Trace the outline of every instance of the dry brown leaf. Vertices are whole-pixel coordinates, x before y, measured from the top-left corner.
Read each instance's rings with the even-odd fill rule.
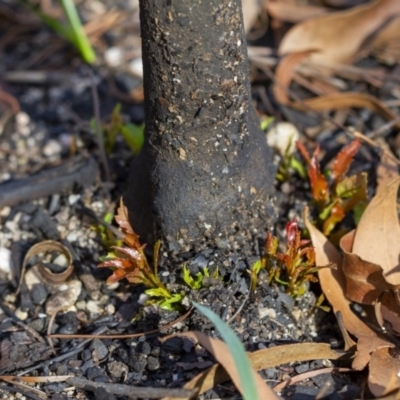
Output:
[[[242,0],[243,20],[245,31],[247,33],[250,31],[260,12],[262,7],[258,1],[256,0]]]
[[[227,345],[221,340],[211,338],[202,332],[189,331],[188,332],[179,333],[173,336],[187,337],[198,342],[210,353],[214,356],[218,363],[220,363],[229,375],[236,388],[242,393],[241,382],[233,358],[232,353],[233,349],[229,349]],[[253,369],[253,374],[257,388],[257,392],[259,396],[259,400],[268,399],[280,399],[265,382],[257,372]]]
[[[356,355],[351,366],[357,370],[361,370],[365,368],[369,361],[372,352],[379,348],[384,347],[393,346],[393,344],[385,340],[378,337],[377,334],[353,313],[350,307],[350,303],[347,299],[345,293],[345,278],[342,269],[342,261],[338,252],[323,234],[311,224],[308,218],[306,209],[304,219],[316,252],[316,262],[317,266],[327,265],[330,261],[339,265],[337,270],[325,268],[319,270],[318,274],[320,283],[323,291],[326,297],[334,309],[335,313],[340,312],[342,317],[345,328],[357,338],[357,348]]]
[[[299,64],[301,63],[303,59],[307,58],[313,51],[304,51],[302,52],[298,52],[292,53],[284,57],[279,63],[276,69],[275,77],[277,82],[275,83],[273,88],[274,92],[275,100],[280,103],[284,105],[289,104],[289,99],[288,92],[291,81]]]
[[[346,10],[333,13],[308,20],[293,27],[285,36],[280,44],[279,51],[281,55],[299,51],[314,50],[319,51],[309,56],[312,62],[323,62],[350,63],[356,58],[367,39],[375,35],[382,26],[395,15],[400,14],[400,2],[397,0],[377,0]]]
[[[376,170],[377,178],[377,184],[376,193],[378,193],[388,185],[392,181],[399,176],[399,169],[398,164],[394,161],[395,156],[391,152],[390,148],[384,140],[376,141],[379,145],[384,151],[381,151],[380,160]],[[392,154],[392,157],[388,156]]]
[[[324,7],[306,4],[289,3],[280,1],[268,1],[265,6],[270,16],[278,20],[292,23],[296,23],[322,15],[328,13],[330,10]]]
[[[400,17],[395,17],[397,18],[394,18],[385,25],[378,34],[373,42],[373,46],[377,48],[382,47],[383,47],[389,42],[393,40],[399,40],[400,38]]]
[[[296,361],[298,362],[321,359],[337,359],[343,356],[343,354],[332,349],[329,344],[323,343],[300,343],[296,344],[283,345],[261,350],[251,353],[247,353],[252,366],[256,371],[277,366]],[[207,370],[201,373],[185,384],[184,388],[188,389],[199,388],[199,394],[201,394],[218,384],[228,380],[229,376],[221,366],[217,364]],[[166,398],[162,400],[178,400],[173,398]],[[178,336],[185,336],[184,332]]]
[[[352,311],[350,307],[350,303],[345,296],[344,292],[345,284],[345,278],[339,269],[322,268],[318,270],[318,277],[323,291],[327,299],[332,306],[335,313],[339,312],[342,314],[343,322],[347,330],[353,334],[359,333],[367,336],[374,333],[371,329],[366,326]],[[308,210],[306,209],[304,214],[304,218],[306,226],[309,231],[312,243],[315,248],[316,254],[316,266],[322,266],[327,265],[332,262],[340,266],[342,261],[340,254],[324,235],[318,229],[314,227],[308,219]]]
[[[400,388],[400,379],[398,375],[400,368],[400,360],[396,353],[396,350],[387,347],[383,347],[373,352],[369,365],[368,386],[372,393],[377,397],[386,395]]]
[[[400,228],[397,211],[397,194],[400,181],[400,177],[396,179],[374,197],[368,205],[361,218],[355,235],[352,252],[362,258],[362,259],[381,266],[384,272],[384,276],[388,283],[395,285],[400,284],[400,267],[399,263],[400,243]]]
[[[341,238],[340,247],[343,252],[343,260],[341,266],[341,270],[343,271],[346,281],[346,286],[345,293],[347,298],[353,301],[363,304],[375,304],[378,300],[381,294],[386,291],[392,291],[393,287],[384,278],[382,268],[378,265],[362,260],[357,254],[351,253],[355,234],[355,229]]]
[[[328,111],[346,108],[365,108],[379,115],[383,118],[389,121],[397,118],[395,114],[381,101],[375,97],[366,93],[346,92],[342,92],[340,93],[335,93],[314,98],[304,100],[300,103],[292,103],[291,105],[296,108],[305,109],[312,109],[316,111]],[[396,124],[396,128],[400,128],[400,122]]]

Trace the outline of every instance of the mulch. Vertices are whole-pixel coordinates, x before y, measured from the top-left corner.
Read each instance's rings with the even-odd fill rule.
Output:
[[[137,33],[137,27],[123,23],[104,35],[99,46],[100,59],[94,68],[82,64],[73,50],[42,25],[30,20],[29,14],[11,1],[0,8],[0,46],[2,54],[0,69],[0,91],[9,95],[0,97],[0,342],[0,375],[25,376],[74,375],[69,381],[41,383],[34,387],[19,383],[0,382],[1,398],[96,399],[159,398],[168,394],[179,395],[184,383],[214,364],[214,360],[205,350],[186,339],[174,337],[162,343],[159,337],[189,330],[199,330],[218,338],[212,323],[193,310],[185,319],[170,325],[184,313],[164,311],[152,306],[143,308],[143,287],[121,282],[110,286],[105,283],[110,271],[96,266],[107,252],[99,231],[104,215],[115,210],[121,196],[126,188],[132,154],[120,137],[108,156],[111,181],[104,181],[104,165],[89,121],[94,116],[93,87],[98,91],[102,121],[108,121],[115,103],[120,102],[126,120],[142,123],[144,112],[140,97],[140,79],[123,69],[111,67],[104,52],[109,45],[125,53],[135,52],[137,39],[128,40],[126,33]],[[259,243],[255,240],[236,252],[228,248],[206,249],[199,253],[187,253],[187,266],[193,274],[206,266],[213,270],[217,265],[224,281],[192,293],[187,289],[188,295],[207,305],[233,328],[248,351],[307,341],[331,343],[334,348],[342,348],[343,344],[334,316],[314,307],[321,290],[313,284],[304,296],[294,300],[279,286],[267,284],[266,276],[261,276],[258,289],[249,296],[249,278],[246,270],[258,259]],[[29,264],[22,286],[17,294],[24,256],[33,245],[44,240],[58,240],[71,252],[75,269],[73,275],[61,287],[49,284]],[[361,396],[364,373],[332,373],[287,387],[281,394],[283,398],[302,400],[316,398],[320,393],[324,399],[351,399]],[[277,233],[282,237],[287,218],[301,218],[302,209],[310,200],[308,183],[295,178],[283,188],[277,185]],[[272,386],[294,375],[328,366],[321,360],[288,364],[260,371],[261,375]],[[162,247],[159,270],[162,281],[170,285],[180,285],[182,265],[171,256],[171,249]],[[200,399],[240,398],[232,384],[223,383],[205,393]],[[324,164],[342,147],[343,135],[322,135],[320,141],[326,152]],[[77,338],[46,340],[48,334],[138,335],[129,339]],[[354,169],[372,171],[378,157],[370,150],[364,149],[356,159]],[[266,113],[263,94],[270,92],[270,82],[254,80],[255,99],[260,113]],[[299,122],[311,125],[315,117],[277,108],[277,112]],[[374,128],[378,123],[371,114],[351,113],[350,119],[361,119]],[[25,29],[12,31],[13,18],[25,20]],[[137,10],[132,6],[126,13],[137,19]],[[50,306],[55,297],[61,309]],[[130,385],[132,390],[128,394],[121,384]],[[85,2],[83,12],[93,11]]]

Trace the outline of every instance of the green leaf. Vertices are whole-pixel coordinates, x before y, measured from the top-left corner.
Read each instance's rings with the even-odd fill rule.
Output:
[[[251,366],[244,347],[235,333],[225,322],[210,309],[195,302],[192,302],[193,306],[201,313],[211,321],[231,351],[241,381],[243,392],[243,398],[246,400],[254,400],[259,399],[256,384]]]
[[[302,179],[305,180],[307,177],[307,170],[305,166],[298,160],[293,156],[290,159],[290,167],[299,174]]]
[[[126,123],[128,124],[123,125],[121,131],[123,137],[125,141],[135,155],[139,154],[143,146],[144,142],[144,124],[140,125],[141,126],[130,123]]]
[[[95,62],[96,56],[93,49],[83,28],[76,8],[74,4],[73,0],[61,0],[62,7],[67,17],[69,25],[72,35],[72,42],[79,51],[82,57],[87,63],[91,64]]]
[[[170,298],[171,296],[170,292],[164,288],[160,287],[156,288],[153,288],[145,290],[145,294],[146,294],[151,297],[159,297]]]

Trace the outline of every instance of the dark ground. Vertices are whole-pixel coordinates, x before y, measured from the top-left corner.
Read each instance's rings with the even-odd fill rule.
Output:
[[[157,337],[180,331],[200,330],[217,337],[211,323],[195,312],[174,326],[159,333],[131,339],[53,340],[55,351],[44,341],[52,312],[50,301],[59,290],[39,280],[28,270],[20,294],[16,294],[23,256],[32,245],[44,239],[58,240],[69,248],[74,258],[75,272],[58,295],[64,309],[56,314],[51,333],[101,333],[106,334],[139,333],[162,327],[179,317],[180,313],[162,312],[153,307],[143,309],[138,301],[143,289],[124,282],[110,286],[105,282],[110,273],[107,269],[97,269],[99,258],[107,253],[96,227],[105,213],[114,210],[125,187],[132,155],[120,137],[108,158],[112,180],[106,183],[97,144],[89,123],[94,114],[92,86],[96,86],[99,96],[102,121],[108,121],[115,103],[120,102],[126,120],[139,123],[143,120],[143,107],[140,101],[140,80],[121,67],[109,67],[103,56],[108,47],[117,47],[127,57],[138,52],[137,35],[129,40],[128,33],[137,34],[137,27],[127,15],[137,22],[137,11],[134,5],[124,13],[123,21],[104,35],[98,43],[99,61],[93,68],[84,65],[71,48],[10,1],[0,5],[0,91],[14,96],[15,104],[3,95],[0,106],[0,305],[3,311],[0,315],[0,375],[73,375],[97,382],[120,383],[142,386],[178,388],[214,362],[207,352],[185,340],[176,338],[161,344]],[[238,251],[226,249],[208,249],[199,254],[187,254],[188,266],[194,273],[207,265],[212,270],[218,265],[224,280],[195,295],[231,325],[249,351],[290,343],[309,341],[330,343],[340,349],[342,343],[333,316],[314,308],[318,285],[295,301],[283,292],[283,288],[262,282],[254,294],[248,296],[249,279],[246,270],[258,257],[257,240]],[[323,387],[325,399],[352,399],[360,396],[363,374],[324,375],[291,387],[282,393],[282,397],[299,400],[314,399]],[[278,222],[275,230],[281,235],[287,218],[299,217],[309,198],[307,183],[294,177],[277,195]],[[37,386],[48,399],[123,399],[127,397],[75,389],[65,382],[41,384]],[[261,371],[261,375],[272,385],[298,373],[327,366],[326,362],[315,361],[307,363],[295,363]],[[170,258],[170,249],[162,248],[160,266],[161,279],[168,284],[181,283],[181,268]],[[55,167],[68,168],[75,174],[73,188],[61,190],[66,170],[57,170],[44,187],[31,181],[37,172]],[[343,134],[330,132],[318,137],[328,161],[345,142]],[[5,398],[41,398],[30,389],[0,382],[0,397]],[[199,398],[239,398],[231,384],[219,385]],[[373,171],[377,156],[365,148],[356,159],[355,169]],[[319,122],[314,118],[278,108],[271,100],[277,115],[284,115],[302,126]],[[258,80],[253,86],[260,113],[266,113],[259,92],[270,94],[269,82]],[[374,128],[382,121],[362,111],[348,118]],[[98,11],[94,5],[82,3],[82,13],[88,18]],[[52,194],[29,198],[35,188],[41,191],[52,189]],[[6,186],[10,180],[20,182],[16,187]],[[13,117],[10,112],[19,105],[20,110]],[[44,79],[31,74],[39,70]],[[129,322],[140,313],[137,322]],[[16,71],[24,72],[16,78]]]

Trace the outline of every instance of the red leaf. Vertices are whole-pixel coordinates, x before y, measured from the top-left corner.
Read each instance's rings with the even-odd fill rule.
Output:
[[[342,149],[336,157],[334,161],[333,168],[333,177],[335,184],[339,182],[344,176],[348,170],[350,165],[353,161],[354,157],[361,145],[361,144],[358,138]]]
[[[319,147],[317,147],[311,159],[311,163],[309,164],[308,173],[312,190],[313,197],[315,201],[320,202],[325,202],[329,200],[329,188],[328,183],[324,176],[320,173],[320,166],[317,157],[319,151]]]

